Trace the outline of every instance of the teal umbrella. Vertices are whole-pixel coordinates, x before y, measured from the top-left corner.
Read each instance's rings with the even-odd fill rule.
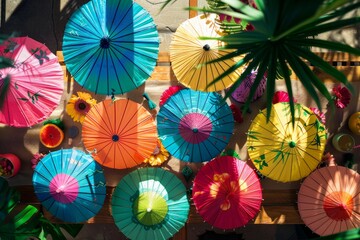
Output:
[[[153,240],[167,239],[171,237],[182,228],[187,220],[189,211],[189,204],[186,192],[186,188],[179,178],[172,173],[161,168],[149,168],[144,168],[138,169],[126,175],[120,182],[116,188],[112,196],[112,215],[117,226],[128,238],[133,239],[155,239]]]
[[[63,51],[64,59],[67,68],[76,81],[85,88],[93,92],[106,95],[121,94],[128,92],[142,85],[150,76],[155,66],[157,60],[159,47],[159,40],[157,28],[150,14],[138,4],[130,0],[91,0],[74,12],[68,21],[65,28],[62,47]]]

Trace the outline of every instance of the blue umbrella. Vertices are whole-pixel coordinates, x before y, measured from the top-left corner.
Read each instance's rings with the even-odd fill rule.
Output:
[[[51,152],[44,157],[38,164],[34,170],[33,179],[34,190],[37,197],[45,208],[54,216],[66,222],[83,222],[96,215],[103,205],[106,194],[105,178],[102,170],[99,164],[94,161],[91,156],[79,150],[65,149]]]
[[[106,95],[121,94],[128,92],[142,85],[150,76],[155,66],[157,60],[159,47],[159,41],[158,32],[151,16],[146,10],[132,0],[92,0],[74,12],[68,21],[65,28],[62,47],[64,58],[67,68],[76,81],[85,88],[93,92]]]
[[[232,135],[234,124],[234,119],[230,108],[219,93],[211,92],[202,92],[189,89],[183,89],[171,96],[160,109],[157,118],[158,134],[164,146],[174,157],[187,162],[202,162],[210,160],[219,154],[227,145]]]
[[[148,167],[135,170],[128,174],[120,181],[113,194],[111,203],[112,209],[112,215],[117,226],[129,239],[152,239],[156,240],[169,239],[184,226],[188,218],[189,210],[189,204],[185,186],[177,176],[172,173],[161,168],[154,168]]]

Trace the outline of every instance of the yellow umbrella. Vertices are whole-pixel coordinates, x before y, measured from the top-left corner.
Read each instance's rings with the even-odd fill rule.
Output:
[[[251,124],[248,133],[247,142],[248,154],[257,169],[265,176],[271,179],[283,182],[287,182],[299,180],[309,175],[317,167],[321,160],[325,147],[327,136],[325,126],[320,122],[315,114],[308,108],[300,104],[295,104],[295,122],[293,126],[291,119],[290,106],[288,102],[281,102],[273,105],[269,121],[266,120],[267,111],[263,110],[257,115]]]
[[[189,19],[180,24],[173,36],[169,50],[170,52],[170,59],[174,73],[178,80],[185,86],[195,90],[212,92],[213,91],[219,91],[229,87],[236,81],[239,76],[240,72],[234,72],[223,78],[215,84],[212,85],[207,88],[208,84],[212,82],[215,78],[235,64],[233,59],[226,60],[209,64],[199,67],[199,64],[205,63],[221,57],[231,52],[230,50],[219,50],[218,47],[222,45],[222,42],[215,40],[199,40],[200,37],[221,37],[220,27],[215,22],[216,15],[212,14],[207,14],[205,15],[200,15]]]

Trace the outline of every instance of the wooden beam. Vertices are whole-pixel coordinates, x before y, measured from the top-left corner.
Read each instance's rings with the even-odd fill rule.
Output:
[[[189,7],[197,7],[198,5],[198,1],[196,0],[189,0]],[[189,13],[189,18],[190,18],[194,17],[198,15],[197,11],[193,10],[190,10]]]
[[[337,69],[344,73],[348,80],[348,81],[353,82],[360,81],[360,56],[351,55],[347,53],[331,52],[325,53],[315,53],[319,56]],[[159,52],[158,57],[157,63],[152,74],[148,80],[172,81],[176,81],[176,78],[172,70],[171,65],[169,52],[165,51],[163,52]],[[324,82],[337,82],[337,80],[333,78],[325,72],[321,71],[313,66],[310,67],[317,76]],[[71,81],[71,76],[66,68],[62,51],[58,51],[57,54],[58,60],[64,71],[64,81]],[[298,78],[293,71],[290,79],[294,80],[298,80]],[[309,65],[311,63],[306,63]]]

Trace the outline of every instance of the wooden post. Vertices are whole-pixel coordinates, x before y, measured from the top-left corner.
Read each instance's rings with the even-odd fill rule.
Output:
[[[189,0],[189,7],[197,7],[198,3],[198,1],[196,0]],[[189,13],[189,18],[191,18],[197,16],[198,12],[197,14],[197,11],[193,10],[190,10]]]

